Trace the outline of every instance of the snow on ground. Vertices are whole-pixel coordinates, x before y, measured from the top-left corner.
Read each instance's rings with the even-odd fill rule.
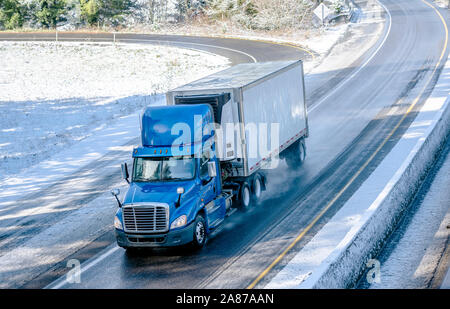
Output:
[[[116,118],[134,113],[155,100],[150,96],[224,68],[230,63],[226,58],[196,51],[165,46],[123,44],[32,42],[0,42],[0,179],[29,167],[82,140],[108,125]]]
[[[71,43],[58,44],[52,43],[0,43],[0,207],[2,211],[8,209],[8,203],[48,186],[66,175],[73,173],[90,162],[99,158],[109,151],[126,149],[130,153],[132,145],[123,144],[139,136],[138,114],[144,106],[165,103],[164,91],[224,68],[228,66],[228,60],[222,57],[191,50],[160,46]],[[68,255],[78,250],[106,231],[110,229],[116,207],[108,191],[24,243],[3,255],[1,261],[0,286],[19,286],[50,267]],[[41,213],[46,210],[41,207],[30,209],[21,215]],[[27,272],[23,272],[23,264],[30,268]],[[115,185],[126,191],[121,183]]]
[[[434,0],[434,3],[438,6],[442,8],[445,8],[450,7],[450,4],[448,0]]]
[[[0,257],[0,288],[18,288],[64,259],[72,253],[84,247],[94,240],[103,233],[113,230],[113,215],[117,206],[112,200],[110,193],[106,192],[76,211],[29,240],[20,246],[9,251]],[[127,186],[122,182],[114,185],[122,191],[122,194],[126,191]],[[25,264],[27,267],[27,271],[22,271]]]
[[[382,32],[386,22],[389,18],[385,13],[384,8],[375,0],[370,0],[366,1],[355,1],[360,7],[355,16],[356,22],[326,28],[320,37],[313,37],[304,42],[303,44],[321,55],[315,62],[306,66],[306,70],[313,68],[314,74],[328,72],[332,67],[336,72],[350,67],[355,60],[362,56],[371,48],[376,44],[378,39],[383,36]]]
[[[430,288],[431,284],[446,247],[450,234],[450,193],[448,189],[450,185],[450,155],[446,152],[450,149],[448,145],[442,155],[444,159],[428,190],[421,196],[419,195],[411,213],[406,215],[404,222],[394,234],[379,258],[381,260],[380,275],[380,282],[373,282],[369,288],[386,288],[390,289],[409,288]]]

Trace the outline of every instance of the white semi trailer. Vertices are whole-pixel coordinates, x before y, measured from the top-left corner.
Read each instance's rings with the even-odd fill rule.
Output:
[[[307,109],[305,101],[305,91],[302,61],[290,61],[240,64],[169,91],[166,96],[168,105],[189,104],[208,104],[212,106],[214,113],[214,121],[220,125],[221,129],[217,135],[218,145],[218,156],[223,166],[233,166],[231,177],[248,177],[262,168],[269,168],[275,166],[273,159],[284,158],[291,167],[298,167],[304,159],[306,154],[305,140],[308,136],[308,130]]]

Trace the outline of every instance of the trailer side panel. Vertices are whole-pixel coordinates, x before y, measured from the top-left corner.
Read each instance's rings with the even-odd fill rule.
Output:
[[[292,66],[287,70],[253,85],[248,86],[243,88],[243,97],[242,102],[243,114],[246,130],[246,139],[247,159],[248,165],[247,174],[251,174],[258,169],[268,161],[270,157],[277,154],[305,135],[307,134],[306,109],[304,98],[304,91],[303,72],[301,62],[298,65]],[[249,132],[256,129],[258,133],[257,137]],[[277,133],[277,126],[279,130]]]

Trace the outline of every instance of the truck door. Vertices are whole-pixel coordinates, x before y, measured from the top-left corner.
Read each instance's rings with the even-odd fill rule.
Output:
[[[200,167],[199,169],[200,173],[200,177],[202,185],[202,200],[203,198],[205,204],[209,203],[212,200],[216,197],[216,183],[215,179],[214,179],[208,175],[208,163],[210,159],[208,153],[204,150],[200,159]]]
[[[220,180],[219,174],[215,177],[210,177],[208,174],[208,162],[215,157],[212,154],[211,144],[205,143],[205,144],[200,160],[199,175],[202,185],[202,192],[201,197],[206,207],[208,226],[214,226],[214,224],[220,221],[225,216],[226,210],[226,206],[221,199],[220,201],[216,198],[221,191],[218,185],[218,180]]]

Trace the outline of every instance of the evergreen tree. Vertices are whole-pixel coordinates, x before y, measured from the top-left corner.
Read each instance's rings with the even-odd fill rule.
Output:
[[[57,23],[65,20],[65,16],[64,16],[67,12],[67,5],[66,0],[39,0],[38,10],[36,14],[37,21],[41,23],[43,27],[48,28],[56,28]]]
[[[174,3],[176,11],[176,15],[175,17],[177,21],[185,21],[203,13],[208,4],[208,0],[175,0]]]
[[[101,4],[99,0],[80,0],[81,14],[82,19],[90,25],[95,25],[99,20],[99,12],[100,6]]]
[[[209,0],[207,4],[208,9],[206,11],[209,16],[214,19],[219,19],[230,18],[234,16],[244,15],[247,19],[253,17],[257,15],[258,11],[254,3],[250,0]]]
[[[131,0],[100,0],[101,4],[99,8],[99,13],[100,17],[103,21],[103,23],[110,24],[113,26],[117,26],[121,24],[124,20],[124,16],[130,14],[130,10],[135,6],[135,1]]]
[[[22,27],[24,22],[26,11],[26,7],[22,6],[19,0],[0,0],[0,28],[9,30]]]
[[[209,0],[208,3],[208,7],[207,12],[208,16],[209,16],[214,19],[219,19],[223,20],[224,18],[228,18],[236,13],[237,5],[237,4],[236,0]]]
[[[131,9],[136,6],[136,0],[80,0],[81,13],[83,21],[91,25],[100,24],[104,25],[104,24],[116,26],[120,25],[124,21],[124,17],[130,13]]]

